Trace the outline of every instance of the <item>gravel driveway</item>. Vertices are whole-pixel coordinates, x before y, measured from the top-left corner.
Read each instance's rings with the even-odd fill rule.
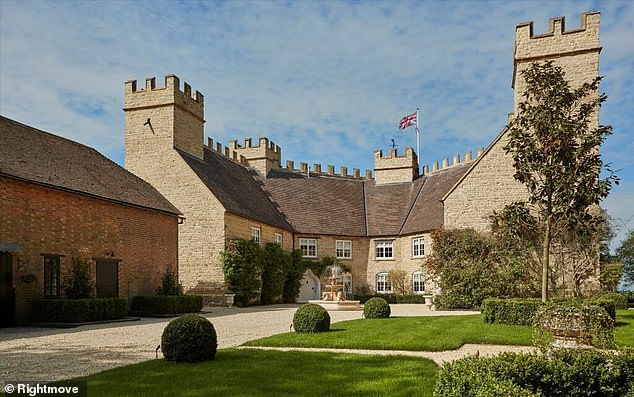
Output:
[[[64,329],[19,327],[0,329],[0,378],[2,382],[19,380],[40,381],[51,381],[87,375],[123,365],[154,359],[163,329],[171,319],[143,318],[139,321],[81,326],[76,328]],[[218,335],[219,348],[235,347],[249,340],[289,331],[293,315],[299,305],[276,305],[250,308],[209,308],[212,313],[202,314],[212,322]],[[393,316],[453,315],[472,314],[477,312],[432,312],[423,305],[391,305]],[[361,311],[330,311],[332,322],[361,318]],[[437,354],[451,354],[451,358],[438,356],[435,361],[440,362],[474,352],[472,345],[463,353],[455,352],[442,352]],[[485,354],[488,347],[474,348]],[[517,350],[509,347],[502,350]]]

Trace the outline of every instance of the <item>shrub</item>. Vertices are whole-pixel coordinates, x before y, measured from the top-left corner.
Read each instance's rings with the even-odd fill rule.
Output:
[[[612,318],[612,320],[616,321],[616,305],[614,300],[606,298],[598,298],[596,299],[592,299],[584,300],[583,302],[588,305],[593,305],[598,306],[604,309],[608,315]]]
[[[251,240],[237,239],[231,241],[226,250],[221,253],[223,264],[223,271],[230,290],[235,293],[235,300],[238,305],[247,305],[251,300],[256,298],[261,287],[262,261],[262,253],[258,244]]]
[[[290,259],[287,264],[288,266],[285,270],[285,278],[282,299],[284,303],[292,303],[296,301],[301,287],[301,282],[304,273],[307,268],[307,266],[302,256],[303,255],[301,250],[294,250],[290,252]]]
[[[71,259],[72,263],[70,278],[65,281],[62,287],[65,295],[69,299],[85,299],[93,297],[94,285],[92,278],[90,264],[76,252],[73,250]]]
[[[567,397],[598,396],[613,397],[625,395],[634,379],[634,354],[631,349],[615,353],[592,350],[556,350],[549,355],[514,353],[504,353],[496,357],[486,358],[468,357],[445,365],[439,370],[434,396],[438,397],[501,396],[530,396],[539,395],[553,397]]]
[[[169,314],[195,313],[200,311],[203,306],[203,301],[202,296],[194,295],[181,295],[177,296],[159,295],[154,296],[137,296],[133,297],[131,307],[132,311],[142,315]]]
[[[325,332],[330,329],[330,317],[326,309],[316,304],[307,303],[299,307],[295,313],[293,319],[293,327],[297,333],[310,333]]]
[[[546,303],[535,315],[533,326],[533,344],[544,347],[556,336],[575,338],[579,343],[594,346],[600,348],[614,348],[614,339],[613,330],[615,322],[602,307],[591,305],[577,301],[569,301],[561,303]]]
[[[161,349],[166,360],[170,361],[189,362],[198,362],[214,359],[217,349],[217,336],[214,328],[211,322],[205,318],[195,314],[185,314],[169,322],[164,330],[161,339]]]
[[[620,293],[622,294],[627,300],[628,307],[634,307],[634,291],[624,291]]]
[[[512,325],[532,325],[534,316],[542,305],[542,302],[538,299],[511,299],[489,298],[483,301],[482,310],[482,316],[484,321],[488,323],[496,323]]]
[[[183,295],[183,286],[178,282],[176,273],[173,269],[171,264],[168,264],[166,268],[165,272],[162,278],[161,286],[158,287],[157,292],[158,295],[174,296]]]
[[[263,304],[268,304],[279,303],[282,299],[286,277],[286,269],[289,268],[291,259],[289,254],[284,251],[280,245],[273,243],[267,243],[262,252],[262,287],[259,301]]]
[[[127,315],[127,302],[125,298],[92,298],[88,299],[41,299],[33,301],[31,316],[34,322],[81,323],[95,321],[104,321],[125,318]]]
[[[364,309],[363,314],[366,319],[385,318],[390,318],[391,310],[388,302],[382,298],[376,297],[367,301],[364,305]]]
[[[351,299],[360,301],[360,303],[365,303],[372,298],[377,297],[384,299],[391,304],[425,304],[425,295],[415,294],[400,295],[392,294],[375,294],[367,295],[355,294]]]
[[[616,310],[624,310],[628,309],[628,299],[624,293],[612,292],[606,292],[597,297],[600,299],[604,299],[613,300]]]

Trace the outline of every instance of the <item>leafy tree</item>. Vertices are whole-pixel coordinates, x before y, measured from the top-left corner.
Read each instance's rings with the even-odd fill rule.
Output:
[[[630,230],[627,235],[626,239],[622,242],[620,246],[617,250],[617,255],[622,262],[623,266],[623,281],[629,285],[634,285],[634,230]]]
[[[249,301],[257,297],[261,287],[262,261],[262,255],[259,245],[251,240],[237,239],[230,242],[226,250],[221,253],[223,264],[223,271],[230,290],[236,294],[235,298],[237,303],[243,305],[247,305]]]
[[[75,251],[72,251],[72,266],[70,276],[70,278],[66,280],[63,286],[64,293],[68,299],[80,299],[91,298],[94,294],[94,283],[91,272],[91,268],[89,262]]]
[[[529,201],[535,208],[542,226],[541,249],[542,279],[542,300],[547,301],[551,248],[554,226],[569,227],[583,224],[592,216],[587,209],[607,196],[613,183],[618,184],[618,178],[608,169],[611,174],[602,180],[599,175],[604,167],[598,148],[612,131],[611,126],[593,126],[592,121],[599,107],[607,98],[605,94],[597,95],[600,78],[584,83],[578,88],[571,87],[562,68],[554,65],[551,60],[542,64],[534,63],[521,73],[526,82],[526,87],[517,117],[510,126],[509,140],[504,150],[512,155],[515,171],[514,178],[528,187]]]
[[[183,286],[178,282],[176,273],[173,268],[169,263],[162,278],[161,285],[158,287],[157,292],[158,295],[170,295],[174,296],[183,294]]]
[[[287,263],[287,266],[285,270],[285,279],[282,299],[284,303],[292,303],[296,301],[301,287],[301,282],[303,275],[307,268],[307,265],[303,259],[301,250],[294,250],[290,252],[290,259]]]
[[[277,303],[281,300],[283,295],[287,269],[290,267],[291,258],[289,254],[285,252],[279,244],[273,243],[267,243],[262,252],[262,261],[263,265],[262,272],[262,289],[260,298],[261,304],[270,304]]]

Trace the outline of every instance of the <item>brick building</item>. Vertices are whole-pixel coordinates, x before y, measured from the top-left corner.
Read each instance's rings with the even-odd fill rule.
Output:
[[[35,298],[63,298],[62,284],[68,276],[73,251],[88,260],[92,269],[98,297],[120,296],[130,298],[136,295],[155,293],[167,265],[178,266],[177,232],[180,212],[149,184],[106,158],[93,149],[77,143],[22,124],[0,116],[0,274],[1,323],[5,325],[27,321],[30,301]]]
[[[137,88],[136,80],[125,83],[125,122],[126,168],[150,183],[183,212],[186,219],[179,229],[181,279],[188,291],[218,299],[225,288],[219,254],[231,238],[252,238],[262,243],[278,242],[286,249],[301,249],[307,258],[336,257],[351,269],[344,282],[355,291],[389,292],[387,273],[393,269],[404,270],[408,276],[408,290],[415,293],[431,292],[434,288],[432,280],[425,281],[420,265],[430,250],[430,233],[439,227],[472,227],[485,231],[490,212],[527,195],[525,188],[514,180],[512,161],[502,150],[507,138],[505,127],[487,149],[474,156],[468,151],[462,160],[455,155],[451,166],[448,159],[420,170],[416,153],[409,147],[400,156],[394,149],[386,156],[380,151],[374,152],[374,172],[340,168],[338,173],[332,165],[323,170],[321,164],[300,163],[298,170],[291,160],[282,167],[281,148],[266,138],[244,140],[243,144],[233,141],[226,147],[209,139],[204,145],[204,96],[185,83],[181,91],[179,79],[172,75],[166,77],[164,87],[157,87],[154,77],[147,79],[143,89]],[[583,14],[580,29],[566,31],[563,18],[552,18],[550,32],[534,36],[531,23],[521,24],[516,29],[513,83],[516,110],[524,88],[517,75],[532,62],[553,59],[564,68],[575,84],[598,76],[599,33],[599,12]],[[319,297],[319,281],[308,271],[300,295],[300,301]]]

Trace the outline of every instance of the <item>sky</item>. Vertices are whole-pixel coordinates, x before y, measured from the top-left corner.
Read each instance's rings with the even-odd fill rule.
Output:
[[[634,85],[634,6],[628,1],[275,1],[59,1],[0,0],[0,111],[1,115],[95,148],[118,164],[124,165],[123,82],[136,79],[142,88],[146,77],[157,77],[157,86],[163,86],[165,75],[174,74],[205,95],[205,136],[227,145],[230,140],[266,136],[282,148],[282,164],[290,160],[338,167],[373,169],[373,151],[389,149],[393,138],[400,152],[407,146],[416,148],[415,128],[398,131],[398,119],[420,108],[420,165],[425,165],[487,146],[504,127],[513,106],[512,78],[515,27],[521,22],[534,21],[534,34],[547,33],[549,17],[566,16],[566,29],[579,28],[581,12],[601,11],[601,41],[600,74],[605,76],[600,89],[609,96],[601,111],[601,123],[613,125],[614,131],[602,148],[603,160],[618,172],[621,182],[603,203],[620,231],[612,245],[616,247],[628,229],[634,229],[634,169],[633,165]]]

